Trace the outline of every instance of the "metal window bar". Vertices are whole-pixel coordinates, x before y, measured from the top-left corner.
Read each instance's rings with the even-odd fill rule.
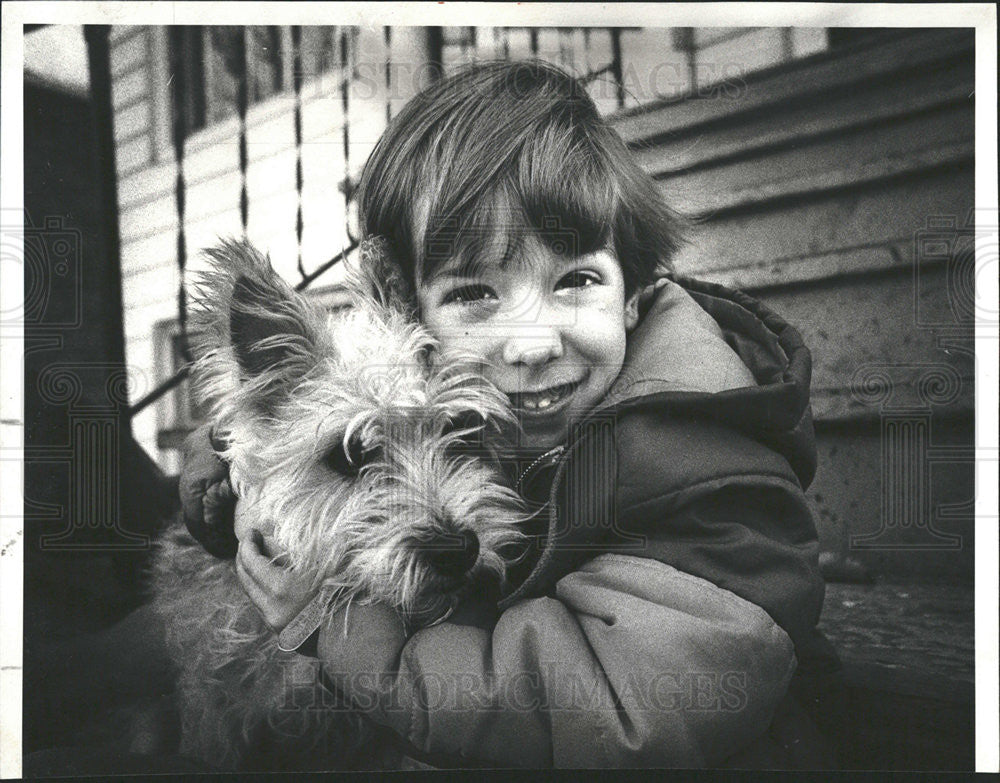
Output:
[[[175,193],[175,205],[178,221],[178,230],[176,247],[178,271],[180,280],[177,297],[178,317],[182,324],[186,322],[186,312],[187,306],[184,280],[186,264],[185,209],[186,189],[184,171],[184,149],[189,120],[189,103],[191,99],[189,64],[191,58],[186,45],[191,36],[189,28],[178,27],[170,29],[170,40],[171,68],[174,77],[173,82],[172,106],[173,110],[172,142],[176,164]],[[183,348],[185,361],[190,361],[191,357],[187,344]],[[200,36],[201,30],[195,27],[195,32]]]
[[[790,27],[784,27],[782,30],[782,58],[785,62],[794,58],[794,29]]]
[[[478,59],[477,52],[477,27],[466,27],[461,38],[460,47],[463,61],[474,61]]]
[[[697,81],[696,55],[697,47],[695,41],[694,28],[688,27],[683,28],[675,28],[674,32],[676,49],[685,53],[687,61],[689,83],[692,89],[696,89]]]
[[[431,73],[435,79],[439,78],[443,75],[444,63],[444,41],[443,28],[438,26],[428,28],[427,35],[427,53],[428,63]]]
[[[621,28],[610,28],[612,51],[612,60],[609,66],[611,74],[615,85],[617,106],[620,110],[624,105],[625,99],[623,79],[622,54],[621,43]]]
[[[302,197],[303,185],[302,150],[302,113],[301,90],[302,75],[301,58],[301,26],[293,26],[291,30],[292,50],[292,87],[294,95],[294,132],[295,148],[296,232],[297,268],[301,277],[305,277],[306,273],[303,265],[302,252],[303,222]]]
[[[240,44],[238,50],[240,55],[237,61],[237,112],[239,120],[239,158],[240,180],[240,211],[241,225],[245,235],[248,227],[249,207],[249,201],[247,177],[248,165],[248,149],[246,117],[249,103],[248,70],[248,43],[245,29],[241,29],[239,39]],[[184,324],[184,334],[186,338],[186,324]]]
[[[341,189],[344,196],[344,220],[349,240],[354,243],[354,238],[350,231],[350,204],[354,194],[355,186],[351,175],[350,160],[350,131],[349,127],[350,95],[350,85],[354,74],[355,48],[353,41],[355,29],[345,27],[341,31],[340,42],[341,87],[342,125],[342,139],[344,175],[341,185]]]
[[[392,40],[392,27],[384,26],[383,31],[385,54],[384,62],[385,72],[384,78],[386,91],[385,110],[385,114],[386,124],[388,125],[392,117],[392,107],[391,103],[392,87],[392,82],[391,73],[392,67],[391,52]]]
[[[566,68],[573,68],[575,59],[572,40],[573,30],[568,28],[558,28],[559,58],[560,65]]]

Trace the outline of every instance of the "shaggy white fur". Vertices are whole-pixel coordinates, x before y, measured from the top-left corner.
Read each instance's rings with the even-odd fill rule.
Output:
[[[331,611],[349,602],[378,600],[396,608],[413,629],[444,619],[462,597],[490,578],[502,582],[506,567],[523,552],[525,538],[518,528],[524,512],[518,496],[503,484],[483,433],[511,420],[507,399],[460,356],[441,356],[433,339],[415,320],[407,293],[381,242],[365,242],[360,264],[348,275],[356,306],[328,316],[275,275],[268,259],[245,242],[227,242],[208,252],[213,267],[201,280],[193,310],[194,327],[205,335],[193,373],[200,398],[210,406],[216,431],[225,435],[231,482],[242,503],[287,556],[287,564],[318,585],[336,585]],[[321,685],[318,661],[283,651],[238,583],[232,561],[214,559],[177,522],[160,538],[152,572],[154,605],[167,621],[171,653],[177,665],[183,753],[224,769],[285,769],[393,765],[393,754],[372,729]]]

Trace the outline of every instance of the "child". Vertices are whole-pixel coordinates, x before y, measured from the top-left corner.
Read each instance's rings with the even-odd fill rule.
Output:
[[[367,163],[358,194],[364,233],[386,236],[414,293],[417,314],[446,350],[472,352],[493,384],[510,396],[522,428],[505,442],[513,482],[538,511],[537,547],[511,574],[509,589],[497,604],[485,596],[442,623],[407,636],[398,619],[384,606],[358,606],[323,621],[315,647],[331,680],[360,710],[397,732],[413,757],[441,766],[825,766],[831,762],[794,697],[813,703],[821,675],[837,671],[836,657],[816,627],[823,598],[814,521],[803,493],[816,468],[808,400],[809,355],[795,331],[761,304],[735,291],[671,277],[669,261],[678,244],[679,222],[613,130],[603,122],[581,84],[553,66],[532,62],[476,65],[419,93],[393,121]],[[238,546],[237,567],[248,594],[277,633],[311,598],[262,550],[258,534],[233,539],[222,467],[202,430],[193,438],[181,480],[185,514],[192,533],[220,555]]]

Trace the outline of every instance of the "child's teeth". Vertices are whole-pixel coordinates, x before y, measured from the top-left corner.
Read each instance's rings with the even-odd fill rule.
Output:
[[[565,390],[562,387],[541,394],[531,395],[522,395],[521,400],[521,404],[525,409],[536,410],[541,410],[549,407],[562,397]]]

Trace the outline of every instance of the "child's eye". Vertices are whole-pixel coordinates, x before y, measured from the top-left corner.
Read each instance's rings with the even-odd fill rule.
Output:
[[[449,292],[443,299],[443,304],[469,304],[482,303],[496,298],[496,294],[487,286],[479,284],[473,284],[460,287]]]
[[[592,272],[580,270],[576,270],[565,275],[558,281],[556,288],[578,288],[587,287],[599,283],[600,279],[598,275]]]

